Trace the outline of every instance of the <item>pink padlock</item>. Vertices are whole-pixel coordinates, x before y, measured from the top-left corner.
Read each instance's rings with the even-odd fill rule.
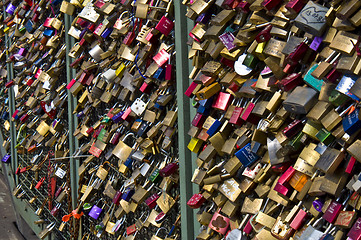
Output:
[[[158,23],[155,28],[157,30],[166,36],[168,36],[173,29],[174,27],[174,22],[164,16],[163,16]]]
[[[230,219],[220,214],[221,209],[219,208],[214,214],[208,226],[210,228],[217,232],[222,233],[220,234],[225,235],[226,234],[230,224]]]
[[[350,239],[355,240],[361,240],[361,217],[359,218],[358,218],[347,235]]]
[[[192,82],[188,88],[185,92],[184,94],[189,97],[192,97],[193,96],[193,92],[198,85],[196,82]]]
[[[281,176],[278,181],[280,184],[284,184],[284,183],[289,181],[292,177],[296,171],[291,165]]]

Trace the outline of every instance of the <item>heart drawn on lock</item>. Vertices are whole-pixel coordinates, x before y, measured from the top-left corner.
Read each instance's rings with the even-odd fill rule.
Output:
[[[49,106],[45,101],[41,101],[41,103],[40,103],[42,108],[45,112],[50,118],[51,119],[53,120],[55,116],[56,112],[56,110],[53,105],[52,102]]]
[[[323,10],[319,10],[318,12],[314,6],[303,9],[300,15],[302,18],[306,23],[307,24],[322,24],[326,22],[325,15],[327,12]]]
[[[222,216],[218,216],[217,218],[212,221],[212,224],[217,230],[227,227],[227,223],[223,218]]]

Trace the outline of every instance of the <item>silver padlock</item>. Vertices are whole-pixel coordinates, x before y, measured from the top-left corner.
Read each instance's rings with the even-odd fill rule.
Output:
[[[327,228],[325,232],[323,232],[319,230],[322,226],[322,218],[318,219],[311,225],[308,225],[307,227],[300,237],[299,240],[319,240],[323,235],[328,233],[331,229],[332,225],[331,225]]]
[[[241,230],[244,225],[249,219],[250,214],[247,214],[243,219],[238,228],[236,229],[234,229],[227,235],[226,240],[246,240],[248,239],[245,233]]]

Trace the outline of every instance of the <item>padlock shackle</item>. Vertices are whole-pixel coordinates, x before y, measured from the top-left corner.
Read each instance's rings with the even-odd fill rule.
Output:
[[[135,134],[130,132],[131,133],[126,134],[123,138],[122,141],[124,142],[128,137],[133,136],[134,138]]]
[[[164,227],[161,227],[156,231],[155,236],[157,236],[160,231],[161,229],[162,231],[162,229],[166,231],[168,230]]]

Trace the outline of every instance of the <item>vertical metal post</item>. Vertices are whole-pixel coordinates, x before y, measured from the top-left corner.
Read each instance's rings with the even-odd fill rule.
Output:
[[[190,115],[191,107],[189,99],[183,94],[188,87],[190,67],[188,56],[187,36],[191,25],[189,20],[185,17],[186,11],[186,6],[182,5],[181,1],[174,1],[175,25],[175,38],[176,60],[176,78],[177,92],[178,114],[178,136],[180,183],[180,197],[181,219],[181,229],[182,239],[185,240],[195,239],[195,232],[198,225],[195,217],[194,211],[186,205],[188,200],[194,193],[191,181],[195,161],[193,161],[194,157],[188,149],[187,146],[190,138],[186,132],[190,125],[191,113]],[[192,165],[192,169],[188,167]]]
[[[198,221],[196,213],[198,212],[198,209],[194,209],[193,211],[194,216],[193,220],[195,236],[196,237],[200,228],[200,224]],[[194,108],[192,103],[190,100],[188,106],[190,110],[189,122],[191,122],[196,113],[196,108]],[[182,21],[187,21],[187,26],[188,30],[187,31],[187,35],[188,37],[188,33],[192,30],[194,26],[194,22],[190,20],[184,15],[183,16],[184,20]],[[193,171],[198,167],[196,162],[197,158],[197,154],[191,152],[192,167],[192,171]],[[200,190],[198,185],[194,184],[192,184],[193,194],[199,193]],[[192,62],[188,60],[189,70],[189,74],[193,67]],[[186,88],[191,84],[192,80],[188,78],[189,80],[187,85]],[[189,45],[188,47],[188,51],[190,49]],[[190,127],[190,124],[187,126]]]
[[[72,135],[77,125],[77,120],[74,116],[73,112],[77,103],[77,99],[73,97],[70,91],[68,89],[68,127],[69,133],[68,137],[69,143],[69,152],[71,157],[78,147],[78,140]],[[67,82],[68,84],[74,78],[76,74],[75,69],[70,68],[71,59],[68,55],[72,46],[73,46],[75,42],[73,38],[67,34],[67,33],[70,28],[73,17],[66,14],[64,14],[65,33],[66,53],[66,70]],[[70,158],[71,193],[72,197],[72,206],[74,210],[76,207],[78,195],[78,187],[79,177],[78,175],[79,161],[73,158]],[[81,239],[82,235],[82,229],[80,225],[79,230],[78,239]],[[75,220],[73,223],[75,224]]]
[[[76,104],[76,100],[68,90],[68,112],[69,136],[68,134],[70,156],[75,152],[78,147],[78,143],[77,139],[72,135],[77,125],[77,121],[74,117],[73,112]],[[70,27],[72,17],[68,15],[64,14],[65,32],[66,54],[66,68],[67,84],[71,81],[74,76],[73,69],[69,67],[71,60],[68,54],[70,50],[74,43],[71,38],[67,33]],[[72,186],[71,185],[72,192],[71,190],[73,202],[73,208],[75,208],[76,201],[77,197],[78,181],[79,181],[78,170],[79,165],[78,161],[71,157],[70,162],[70,170]]]

